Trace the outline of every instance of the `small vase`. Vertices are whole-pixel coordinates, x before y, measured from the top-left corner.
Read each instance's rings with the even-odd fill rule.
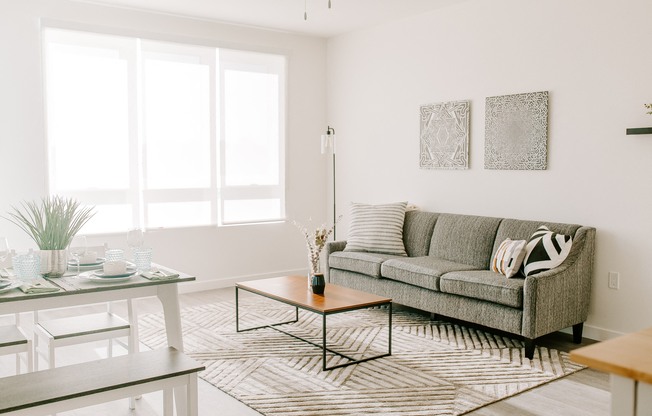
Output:
[[[67,269],[68,254],[67,250],[40,250],[41,264],[41,273],[44,277],[55,278],[63,276]]]
[[[310,281],[310,285],[311,289],[314,294],[320,295],[324,293],[325,285],[326,285],[324,275],[323,273],[316,273],[311,276]]]

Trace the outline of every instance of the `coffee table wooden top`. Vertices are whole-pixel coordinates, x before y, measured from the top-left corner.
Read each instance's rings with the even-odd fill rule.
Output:
[[[356,290],[332,284],[326,284],[324,295],[315,295],[309,289],[307,277],[295,275],[236,283],[236,287],[295,306],[321,313],[326,314],[374,306],[390,303],[393,299],[382,297]]]
[[[652,356],[650,352],[652,348],[652,327],[644,330],[633,333],[573,350],[570,354],[570,359],[576,362],[604,372],[616,374],[628,378],[652,384]]]

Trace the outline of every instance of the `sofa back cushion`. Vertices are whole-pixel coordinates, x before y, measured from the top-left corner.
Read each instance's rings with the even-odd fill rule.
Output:
[[[533,234],[540,226],[545,225],[550,230],[554,232],[574,237],[581,225],[545,222],[546,221],[537,221],[510,219],[503,219],[498,228],[493,246],[492,257],[498,249],[500,245],[505,239],[509,238],[513,240],[529,240]]]
[[[435,224],[439,215],[438,213],[419,211],[406,211],[403,232],[403,240],[406,251],[409,257],[419,257],[428,255],[433,231]]]
[[[455,262],[471,265],[480,269],[488,269],[492,256],[496,234],[501,218],[452,214],[440,214],[435,225],[428,255]]]

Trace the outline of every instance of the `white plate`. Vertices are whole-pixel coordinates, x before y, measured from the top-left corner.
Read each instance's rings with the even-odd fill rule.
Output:
[[[82,263],[79,268],[80,271],[89,271],[101,269],[103,268],[104,261],[100,262],[102,263],[85,265]],[[68,263],[68,270],[75,272],[77,271],[77,265]],[[135,264],[129,261],[126,261],[126,263],[127,269],[136,267],[135,266]]]
[[[19,287],[23,282],[21,281],[14,281],[8,286],[4,287],[0,289],[0,293],[4,293],[14,289],[15,288]]]
[[[94,282],[109,283],[122,282],[130,279],[134,276],[135,272],[134,273],[123,277],[115,277],[109,278],[105,277],[101,277],[94,274],[87,274],[83,273],[79,275],[79,278],[85,280]]]
[[[136,273],[136,269],[131,268],[127,268],[125,273],[123,273],[112,275],[108,275],[102,270],[97,270],[92,272],[91,274],[104,279],[113,279],[131,276],[132,275]]]
[[[85,263],[80,263],[79,266],[82,267],[87,267],[98,266],[103,264],[106,258],[98,257],[95,262]],[[71,267],[77,267],[77,265],[76,260],[72,259],[68,261],[68,266]]]

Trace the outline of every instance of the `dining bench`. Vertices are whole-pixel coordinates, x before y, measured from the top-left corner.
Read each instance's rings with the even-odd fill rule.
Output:
[[[198,416],[197,373],[206,367],[172,347],[154,350],[141,352],[12,376],[0,378],[0,414],[16,416],[21,415],[45,415],[93,405],[109,401],[125,398],[160,390],[164,391],[164,416],[172,415],[172,388],[184,386],[187,398],[185,413],[189,416]]]

